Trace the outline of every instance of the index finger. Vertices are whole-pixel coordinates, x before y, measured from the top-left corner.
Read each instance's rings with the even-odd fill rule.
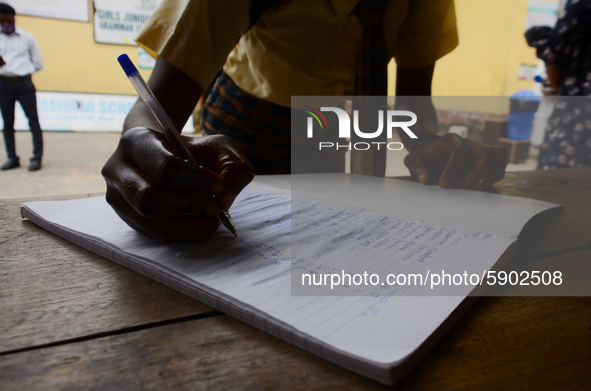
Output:
[[[494,183],[501,180],[504,176],[507,163],[507,151],[503,148],[494,147],[494,151],[497,158],[493,162],[492,167],[483,180],[483,187],[486,189],[491,188]]]
[[[224,191],[216,197],[222,209],[228,210],[233,203],[238,194],[251,182],[254,177],[254,168],[250,162],[245,158],[236,145],[229,137],[221,135],[212,135],[200,139],[193,145],[191,150],[202,158],[205,166],[217,172],[223,183],[224,187]]]
[[[146,176],[151,183],[172,190],[200,193],[216,194],[223,191],[224,186],[220,177],[208,169],[176,156],[166,147],[164,135],[159,132],[143,128],[135,128],[127,131],[121,138],[121,146],[126,152],[127,159],[131,161],[133,165]]]
[[[465,161],[465,153],[464,149],[456,148],[451,153],[445,168],[442,173],[439,180],[439,185],[443,188],[447,188],[453,181],[457,176],[459,172],[463,166]]]
[[[490,171],[491,167],[495,164],[495,160],[497,156],[493,148],[491,147],[486,147],[480,157],[473,170],[466,176],[462,182],[462,187],[469,188],[480,181]]]

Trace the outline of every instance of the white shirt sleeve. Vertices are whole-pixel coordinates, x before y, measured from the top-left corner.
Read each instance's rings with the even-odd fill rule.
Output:
[[[44,64],[42,59],[41,54],[39,47],[35,38],[31,35],[32,40],[30,46],[29,51],[31,59],[35,67],[35,72],[42,70],[44,68]]]

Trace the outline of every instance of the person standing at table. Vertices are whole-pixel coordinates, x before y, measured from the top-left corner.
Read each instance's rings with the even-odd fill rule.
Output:
[[[138,231],[162,240],[192,240],[210,235],[217,229],[219,209],[228,210],[238,195],[256,174],[291,174],[291,96],[387,96],[387,64],[393,57],[397,62],[396,94],[400,97],[430,96],[435,62],[458,45],[453,0],[285,0],[279,1],[163,0],[142,28],[136,41],[157,60],[148,84],[174,124],[181,129],[206,88],[215,80],[204,106],[202,122],[206,137],[184,139],[201,165],[190,164],[171,154],[165,141],[143,102],[139,101],[128,114],[119,146],[102,169],[107,185],[106,199],[124,221]],[[436,134],[436,113],[432,102],[420,119],[433,126],[414,129],[419,139],[402,140],[410,151],[404,161],[414,178],[425,184],[433,182],[447,188],[455,181],[467,189],[481,182],[485,188],[503,178],[506,162],[505,151],[497,147],[489,147],[451,134],[441,137]],[[326,158],[323,168],[328,172],[345,171],[344,160]]]
[[[3,131],[8,160],[0,169],[7,170],[19,167],[20,162],[16,152],[14,129],[15,107],[16,101],[19,101],[28,119],[33,141],[33,156],[30,161],[28,171],[36,171],[40,169],[43,149],[42,131],[39,123],[36,99],[36,90],[30,76],[43,68],[43,62],[39,48],[33,35],[15,26],[15,10],[9,4],[0,3],[0,10],[0,107],[4,123]]]

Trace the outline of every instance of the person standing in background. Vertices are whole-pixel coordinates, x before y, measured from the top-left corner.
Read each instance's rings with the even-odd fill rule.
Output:
[[[544,142],[540,147],[537,169],[576,168],[591,166],[591,98],[591,19],[591,0],[569,0],[554,28],[544,27],[535,27],[526,32],[526,39],[529,45],[536,48],[537,57],[545,61],[549,84],[561,94],[556,101],[554,112],[548,121]]]
[[[14,132],[15,104],[18,99],[29,121],[29,126],[32,133],[33,143],[33,156],[30,161],[28,171],[36,171],[40,169],[43,149],[42,131],[39,123],[36,99],[36,90],[30,76],[43,68],[43,63],[38,45],[33,35],[15,26],[15,10],[8,4],[0,3],[0,107],[4,123],[3,131],[8,160],[0,169],[9,170],[20,166],[19,158],[16,154],[15,137]]]

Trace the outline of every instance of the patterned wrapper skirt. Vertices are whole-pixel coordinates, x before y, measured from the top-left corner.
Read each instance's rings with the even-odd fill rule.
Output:
[[[556,103],[554,111],[548,121],[544,141],[540,148],[538,159],[538,169],[573,168],[587,167],[591,166],[591,99],[587,97],[559,97]]]
[[[293,110],[288,107],[280,106],[247,93],[237,86],[226,74],[222,73],[218,78],[204,106],[202,116],[202,129],[206,135],[223,134],[233,138],[242,152],[255,168],[256,174],[281,174],[315,172],[344,172],[346,149],[319,150],[318,138],[314,140],[306,138],[305,125],[308,116],[304,110]],[[331,120],[336,121],[328,116],[329,128],[338,129],[338,124],[330,124]],[[300,131],[292,132],[292,125]]]

